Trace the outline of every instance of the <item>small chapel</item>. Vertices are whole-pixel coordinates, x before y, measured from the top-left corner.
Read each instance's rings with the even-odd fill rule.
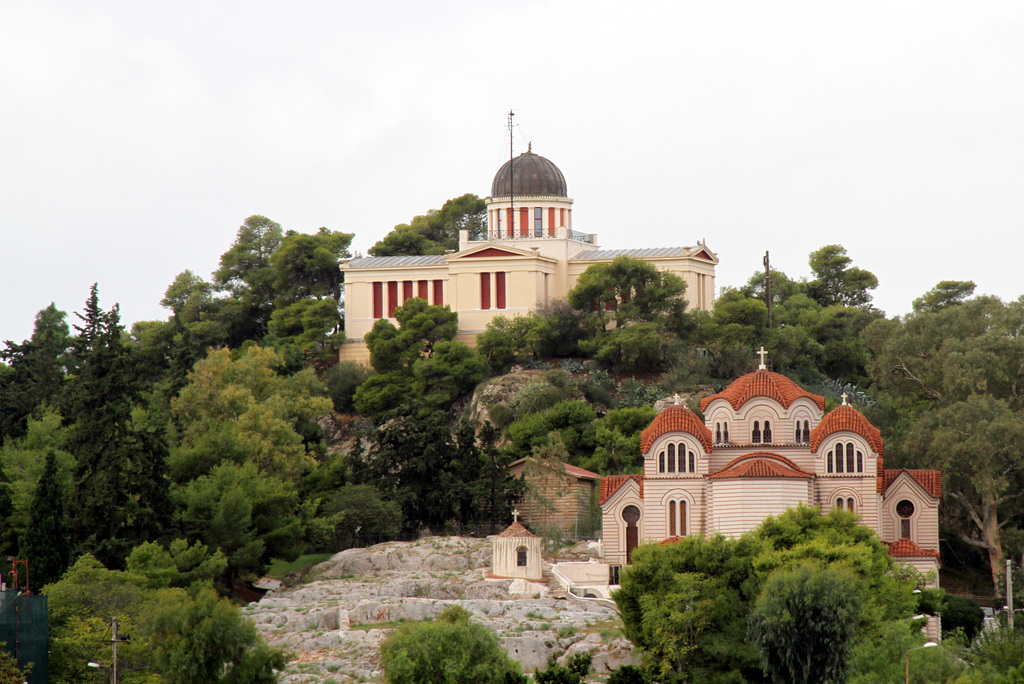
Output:
[[[565,177],[555,164],[532,151],[532,145],[523,153],[504,163],[493,178],[490,195],[484,199],[487,209],[487,234],[473,240],[467,230],[461,231],[458,250],[442,255],[358,257],[341,262],[344,277],[346,342],[340,352],[340,359],[365,362],[370,358],[364,338],[380,318],[393,318],[395,309],[413,296],[422,298],[430,304],[448,306],[458,314],[459,327],[456,339],[473,346],[492,318],[522,316],[558,299],[565,299],[582,273],[592,264],[609,262],[622,255],[641,259],[664,271],[678,274],[687,285],[686,295],[689,309],[711,310],[714,299],[716,255],[703,241],[691,246],[614,249],[601,249],[597,234],[581,232],[573,225],[573,200],[569,197]]]
[[[824,515],[836,508],[853,512],[889,546],[889,554],[938,582],[939,554],[938,508],[941,495],[941,471],[925,469],[887,469],[884,465],[884,445],[880,431],[847,401],[825,413],[825,398],[807,391],[785,376],[766,369],[764,348],[758,369],[735,380],[721,392],[701,399],[702,419],[677,401],[667,406],[641,434],[643,474],[611,475],[600,479],[599,499],[602,515],[602,553],[614,585],[620,566],[630,564],[632,551],[641,543],[660,542],[690,535],[737,537],[757,527],[767,517],[801,505],[819,507]]]

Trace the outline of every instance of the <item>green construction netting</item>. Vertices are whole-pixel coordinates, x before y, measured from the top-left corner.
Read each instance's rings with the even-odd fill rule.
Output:
[[[49,644],[48,637],[47,596],[20,595],[14,590],[0,591],[0,642],[4,642],[4,649],[16,658],[19,667],[23,668],[31,663],[32,667],[28,679],[29,684],[45,684],[47,680]]]

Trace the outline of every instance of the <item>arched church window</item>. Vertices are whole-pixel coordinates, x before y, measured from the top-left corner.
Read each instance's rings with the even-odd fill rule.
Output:
[[[834,471],[834,451],[829,451],[826,458],[827,468],[827,473],[832,474]]]
[[[856,451],[857,467],[857,473],[863,473],[864,471],[863,457],[863,453],[859,450]]]
[[[844,510],[844,501],[842,497],[840,497],[836,499],[835,507],[840,510]]]
[[[855,472],[854,449],[854,444],[851,442],[846,444],[846,456],[847,472],[851,473]]]
[[[843,443],[836,444],[836,473],[844,473],[844,466]]]
[[[802,443],[806,444],[810,444],[810,440],[809,421],[804,420],[803,425],[803,439]]]
[[[764,444],[772,444],[772,435],[771,426],[770,422],[766,420],[764,423],[763,440],[762,440]]]
[[[688,457],[689,459],[689,473],[696,473],[695,460],[695,454],[693,451],[689,451]]]
[[[760,425],[759,421],[754,421],[753,425],[752,436],[751,440],[753,444],[757,444],[761,443],[761,436]]]
[[[676,526],[676,501],[668,501],[668,532],[667,536],[671,537],[675,534]]]
[[[717,422],[715,424],[715,444],[722,444],[722,438],[721,423]]]
[[[915,512],[915,507],[912,501],[904,499],[897,503],[896,508],[896,512],[900,519],[900,537],[910,539],[911,537],[911,520]]]
[[[517,567],[527,567],[527,549],[524,545],[517,548]]]
[[[728,423],[723,423],[723,443],[728,444],[730,440],[729,439]]]
[[[855,508],[854,499],[852,498],[848,498],[847,501],[847,510],[851,512],[855,512]]]
[[[661,451],[659,454],[659,473],[665,473],[666,464],[665,459],[665,451]]]
[[[672,473],[676,472],[676,444],[668,444],[668,467],[667,472]]]
[[[687,502],[684,500],[679,500],[679,527],[677,531],[679,536],[687,536]]]

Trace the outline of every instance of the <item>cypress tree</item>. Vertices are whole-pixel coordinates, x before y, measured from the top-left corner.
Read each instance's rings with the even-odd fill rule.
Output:
[[[68,448],[78,461],[74,475],[76,504],[70,522],[77,553],[92,552],[107,568],[121,568],[128,553],[137,544],[155,539],[164,532],[170,510],[163,444],[152,435],[137,431],[133,426],[131,412],[138,392],[130,347],[125,344],[117,306],[105,313],[99,306],[97,288],[94,284],[84,314],[77,314],[84,324],[75,328],[79,333],[74,349],[75,373],[65,411],[72,424]]]
[[[21,544],[21,556],[29,561],[30,575],[32,586],[39,588],[60,579],[70,562],[70,535],[65,515],[65,491],[59,480],[55,453],[51,450],[47,455],[44,469],[37,486],[30,508],[29,524]]]

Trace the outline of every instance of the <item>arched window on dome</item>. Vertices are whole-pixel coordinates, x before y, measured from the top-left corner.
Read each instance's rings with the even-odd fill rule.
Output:
[[[689,466],[689,473],[696,473],[695,454],[692,450],[688,452]]]
[[[715,433],[714,440],[715,444],[722,444],[722,438],[721,423],[717,422],[715,424]]]
[[[803,439],[802,444],[810,444],[810,438],[809,421],[805,420],[803,423]]]
[[[764,423],[763,440],[761,441],[765,444],[772,444],[772,436],[771,425],[769,421],[765,420]]]
[[[846,444],[846,458],[847,472],[850,473],[856,472],[855,469],[855,465],[854,444],[850,442]]]
[[[753,426],[751,442],[754,444],[761,444],[761,436],[760,425],[759,421],[754,421]]]
[[[730,440],[729,439],[729,435],[728,424],[726,421],[723,425],[723,444],[729,444]]]
[[[859,450],[856,451],[857,471],[859,473],[864,473],[863,453]]]
[[[836,446],[835,454],[836,452],[836,473],[839,474],[844,473],[844,465],[843,444],[839,442]]]
[[[827,473],[830,474],[834,472],[834,452],[830,450],[827,454],[826,459]]]
[[[676,472],[676,444],[669,444],[667,448],[668,452],[668,467],[667,472],[672,473]]]

